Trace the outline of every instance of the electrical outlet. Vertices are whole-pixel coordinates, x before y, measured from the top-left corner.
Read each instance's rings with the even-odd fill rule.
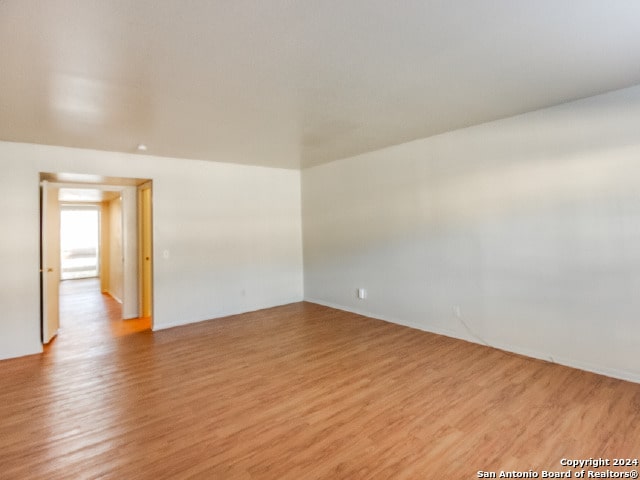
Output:
[[[453,313],[457,318],[461,318],[461,310],[459,305],[455,305],[453,308]]]
[[[358,288],[357,293],[357,297],[360,299],[366,299],[367,297],[367,292],[365,288]]]

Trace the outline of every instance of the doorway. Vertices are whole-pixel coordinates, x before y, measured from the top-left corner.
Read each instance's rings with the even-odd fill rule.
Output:
[[[113,178],[77,175],[41,173],[41,319],[43,344],[49,343],[60,331],[69,336],[68,328],[82,322],[85,326],[93,321],[107,321],[108,329],[96,324],[91,330],[95,333],[102,332],[112,336],[119,336],[124,332],[133,333],[152,328],[153,293],[152,254],[152,184],[148,179]]]
[[[100,271],[100,207],[96,205],[70,204],[62,204],[60,210],[60,217],[61,281],[67,280],[99,277]]]

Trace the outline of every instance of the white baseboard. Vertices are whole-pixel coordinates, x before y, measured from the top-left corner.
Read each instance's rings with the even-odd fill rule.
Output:
[[[121,304],[123,303],[121,299],[115,295],[109,290],[106,290],[101,293],[105,293],[107,294],[111,297],[116,301]]]
[[[38,337],[38,342],[28,348],[22,349],[15,349],[5,352],[0,353],[0,360],[4,360],[40,354],[44,351],[42,343],[41,344]]]
[[[187,320],[179,320],[160,323],[159,325],[154,319],[152,331],[156,331],[183,326],[191,324],[203,322],[240,314],[247,313],[290,304],[302,302],[303,298],[296,298],[294,299],[288,299],[272,304],[255,305],[239,309],[230,309],[217,312],[203,319]]]
[[[636,383],[640,383],[640,374],[636,372],[622,370],[603,367],[574,359],[557,356],[549,352],[542,352],[522,347],[490,342],[487,346],[501,350],[577,369],[618,379]],[[305,302],[313,303],[383,321],[416,329],[478,344],[482,344],[473,338],[462,336],[456,332],[440,328],[427,326],[384,316],[381,316],[365,310],[345,306],[312,298],[305,298]]]

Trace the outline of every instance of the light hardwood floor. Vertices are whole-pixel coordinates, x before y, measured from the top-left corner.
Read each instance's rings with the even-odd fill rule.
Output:
[[[0,479],[83,479],[87,478],[320,479],[454,479],[477,478],[477,470],[560,470],[561,458],[640,457],[640,385],[617,380],[506,353],[494,349],[406,328],[308,303],[300,303],[152,333],[141,323],[128,329],[118,323],[119,305],[96,291],[62,297],[63,325],[58,339],[41,355],[0,362]]]

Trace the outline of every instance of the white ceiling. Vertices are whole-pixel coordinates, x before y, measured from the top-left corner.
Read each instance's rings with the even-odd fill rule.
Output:
[[[6,140],[133,152],[138,143],[147,143],[149,154],[295,168],[315,164],[640,83],[640,1],[634,0],[300,0],[0,0],[0,140]]]

